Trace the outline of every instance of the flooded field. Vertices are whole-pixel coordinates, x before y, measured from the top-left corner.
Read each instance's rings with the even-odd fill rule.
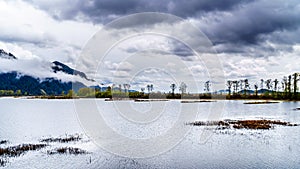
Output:
[[[300,119],[299,102],[279,102],[275,104],[243,104],[249,102],[244,100],[232,101],[197,102],[176,100],[168,101],[137,102],[133,101],[111,101],[97,100],[97,105],[105,121],[115,132],[127,137],[135,139],[143,139],[156,137],[172,129],[176,121],[183,112],[187,114],[194,110],[198,114],[193,118],[186,120],[180,127],[189,128],[188,132],[178,143],[174,148],[153,157],[137,158],[123,157],[115,153],[108,152],[96,145],[92,138],[86,135],[78,117],[72,100],[50,100],[30,99],[0,98],[0,168],[104,168],[238,168],[300,168],[300,125]],[[125,118],[121,112],[128,113],[126,108],[120,110],[120,104],[128,104],[128,111],[134,110],[146,116],[150,109],[156,104],[163,107],[159,116],[149,123],[136,123]],[[146,151],[140,148],[140,152]]]

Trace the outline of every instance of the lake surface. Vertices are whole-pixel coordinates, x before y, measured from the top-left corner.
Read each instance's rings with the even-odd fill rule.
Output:
[[[48,146],[38,151],[30,151],[19,157],[9,158],[7,164],[1,168],[92,168],[212,168],[300,168],[300,126],[275,126],[274,129],[266,130],[229,129],[219,130],[214,127],[196,126],[192,127],[180,122],[180,128],[188,128],[188,133],[183,136],[173,148],[167,151],[162,151],[157,155],[145,158],[138,158],[122,157],[116,152],[110,152],[96,145],[93,139],[84,134],[84,129],[76,112],[73,100],[50,100],[28,99],[0,98],[0,140],[9,140],[6,145],[0,145],[2,147],[27,143],[38,143],[42,138],[61,137],[71,134],[78,134],[83,137],[82,141],[66,143],[52,143]],[[154,102],[112,101],[108,101],[96,100],[97,106],[108,126],[114,131],[125,137],[136,139],[145,139],[154,138],[167,132],[173,128],[181,113],[185,113],[190,118],[188,114],[196,111],[197,115],[185,122],[191,122],[197,120],[204,121],[226,119],[268,119],[285,121],[293,123],[300,124],[300,111],[292,110],[300,106],[300,102],[282,102],[275,104],[266,104],[252,105],[242,104],[247,101],[222,101],[202,103],[180,103],[180,101]],[[163,106],[156,118],[147,123],[139,123],[124,116],[131,116],[129,111],[135,110],[142,113],[140,119],[144,113],[146,118],[150,110],[156,107]],[[88,154],[76,155],[60,154],[48,155],[47,151],[60,147],[76,147],[88,151]],[[153,145],[153,147],[166,144],[162,142]],[[142,152],[148,150],[139,148],[135,151]],[[124,146],[123,152],[130,151]],[[124,104],[129,106],[119,106]]]

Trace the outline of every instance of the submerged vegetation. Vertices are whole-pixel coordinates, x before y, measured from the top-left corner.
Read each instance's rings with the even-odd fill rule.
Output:
[[[37,151],[48,146],[52,146],[48,143],[56,142],[57,143],[65,143],[74,142],[82,140],[80,136],[76,134],[77,135],[67,135],[66,137],[62,137],[41,139],[40,142],[43,142],[39,144],[22,144],[14,146],[0,147],[0,166],[4,166],[9,162],[9,158],[16,157],[18,157],[30,151]],[[79,148],[67,147],[60,147],[62,148],[57,148],[53,150],[48,150],[47,153],[48,155],[61,154],[70,154],[74,155],[87,154],[88,152]],[[6,144],[9,142],[6,140],[5,140],[0,141],[1,145]]]
[[[48,151],[47,150],[47,154],[51,155],[56,154],[65,154],[76,155],[83,154],[87,154],[88,152],[79,148],[68,147],[64,147],[62,148],[58,148],[54,150]]]
[[[66,136],[65,138],[47,138],[39,140],[42,142],[48,142],[46,143],[53,142],[67,143],[69,142],[80,141],[82,138],[78,135],[68,135],[70,136]]]
[[[180,102],[183,103],[202,103],[211,102],[215,102],[217,101],[207,100],[184,100]]]
[[[205,122],[201,121],[191,122],[193,123],[187,123],[188,125],[199,126],[218,126],[219,129],[227,129],[231,128],[238,129],[270,129],[274,127],[274,125],[291,126],[299,126],[296,124],[292,124],[288,122],[277,121],[273,120],[225,120],[221,121],[209,121]]]
[[[0,158],[0,167],[3,166],[5,166],[8,161],[5,159]]]
[[[258,102],[246,102],[243,104],[271,104],[278,103],[280,102],[270,101],[260,101]]]
[[[2,144],[7,144],[8,142],[8,140],[1,140],[0,142],[0,146]]]
[[[20,145],[7,147],[5,148],[0,148],[0,156],[4,156],[13,157],[19,156],[28,151],[33,151],[38,150],[47,146],[47,144],[22,144]]]

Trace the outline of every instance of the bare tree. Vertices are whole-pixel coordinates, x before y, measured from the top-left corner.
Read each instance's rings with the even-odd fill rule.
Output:
[[[179,87],[179,91],[181,91],[182,95],[185,93],[186,93],[187,85],[183,82],[182,82]]]
[[[257,97],[258,93],[258,85],[256,84],[254,86],[255,90],[255,94]]]
[[[290,74],[288,77],[288,86],[287,87],[289,98],[291,98],[291,83],[292,77]]]
[[[115,84],[112,84],[111,90],[114,91],[115,89]]]
[[[282,82],[282,91],[284,92],[285,98],[287,96],[288,90],[288,78],[285,76],[284,75]]]
[[[235,95],[237,88],[236,90],[237,86],[237,81],[233,81],[232,84],[233,82],[233,92]]]
[[[130,84],[123,84],[123,85],[125,92],[125,93],[129,92],[130,86],[131,88]]]
[[[261,79],[261,91],[264,87],[264,79]]]
[[[233,83],[233,81],[228,80],[227,83],[228,90],[229,94],[230,97],[231,94],[231,90]]]
[[[240,81],[234,80],[236,81],[233,81],[234,94],[235,93],[237,93],[238,89],[238,88]]]
[[[244,93],[246,96],[246,92],[249,88],[250,90],[250,85],[248,79],[246,79],[242,82],[244,82]]]
[[[297,97],[297,83],[299,80],[298,75],[299,77],[299,73],[294,73],[293,76],[293,91],[294,99],[298,98]]]
[[[278,89],[278,85],[279,81],[276,79],[273,81],[274,85],[274,90],[276,93]]]
[[[243,86],[244,80],[240,80],[239,83],[240,91],[244,90],[243,89]]]
[[[204,89],[208,94],[210,92],[210,88],[211,84],[210,81],[206,81],[204,85]]]
[[[122,85],[120,83],[119,86],[119,91],[122,92]],[[122,84],[124,85],[126,84]],[[125,89],[125,87],[123,88]],[[126,92],[127,91],[125,91],[125,92]]]
[[[149,84],[145,87],[147,87],[148,93],[152,92],[154,88],[153,89],[153,84]]]
[[[272,87],[272,79],[269,79],[265,81],[266,86],[269,91]]]
[[[174,83],[170,85],[171,91],[172,89],[172,91],[173,96],[176,88],[177,88],[176,83],[175,85]]]

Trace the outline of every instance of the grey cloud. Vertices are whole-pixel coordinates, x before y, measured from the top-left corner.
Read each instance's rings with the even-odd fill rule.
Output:
[[[169,25],[177,23],[182,20],[178,18],[173,16],[174,15],[163,15],[160,13],[156,13],[150,12],[152,13],[142,13],[138,15],[128,15],[127,17],[120,20],[117,20],[110,23],[105,26],[105,29],[111,30],[116,29],[121,29],[128,28],[133,29],[131,28],[138,29],[147,29],[152,28],[156,26],[162,27],[164,25]]]
[[[271,41],[276,42],[280,44],[291,45],[296,43],[300,43],[300,27],[297,28],[299,29],[294,30],[290,30],[276,31],[272,33],[263,35],[263,39],[267,39]]]
[[[172,53],[178,56],[182,57],[186,57],[193,56],[194,54],[192,50],[193,49],[191,49],[187,46],[182,43],[179,43],[175,41],[174,43],[173,41],[173,46]]]
[[[0,41],[11,43],[16,43],[14,42],[21,43],[29,43],[34,44],[41,47],[46,47],[50,45],[53,45],[56,41],[55,37],[48,34],[42,34],[33,32],[27,33],[29,32],[22,31],[25,29],[21,29],[19,30],[11,28],[12,29],[6,28],[4,27],[0,33]]]
[[[210,11],[219,10],[223,11],[230,10],[236,6],[242,4],[253,1],[251,0],[221,0],[223,1],[215,0],[192,0],[188,1],[176,0],[169,0],[165,1],[157,0],[121,0],[123,1],[115,0],[89,0],[85,1],[75,0],[64,0],[59,2],[55,1],[51,3],[52,2],[33,0],[27,0],[34,4],[38,7],[48,12],[57,19],[77,19],[81,15],[85,16],[92,21],[96,23],[109,21],[115,16],[121,16],[141,12],[161,12],[173,14],[184,18],[191,17],[204,12]]]
[[[299,1],[288,1],[288,2],[279,0],[273,1],[257,1],[241,7],[232,11],[231,11],[229,15],[225,13],[220,13],[219,19],[207,24],[210,24],[205,31],[215,44],[221,43],[248,44],[257,44],[266,40],[268,40],[265,35],[275,32],[290,31],[296,30],[300,24],[300,18],[299,20],[300,11],[297,5],[299,5]]]
[[[199,15],[199,14],[211,11],[227,11],[231,10],[235,7],[252,1],[254,0],[225,0],[221,1],[215,0],[193,0],[187,1],[177,0],[175,1],[170,1],[169,4],[169,12],[176,15],[183,17],[194,17],[195,15]]]
[[[186,45],[181,42],[178,41],[170,38],[166,43],[168,44],[168,50],[167,48],[163,48],[161,45],[153,46],[149,47],[149,49],[145,46],[134,46],[136,47],[131,46],[123,50],[126,52],[129,53],[139,53],[137,52],[144,53],[149,53],[163,55],[175,55],[182,58],[184,60],[189,61],[193,61],[193,57],[191,56],[195,56],[194,52]]]
[[[273,56],[277,55],[278,52],[284,52],[289,53],[293,51],[293,47],[289,45],[281,44],[276,44],[276,46],[273,44],[264,43],[252,44],[245,45],[228,43],[223,43],[225,44],[220,44],[215,46],[216,51],[219,53],[225,53],[235,55],[242,55],[242,56],[255,58],[260,57],[266,57]]]
[[[27,0],[37,7],[46,11],[52,16],[59,20],[82,20],[100,24],[107,23],[118,17],[139,12],[161,12],[173,14],[186,19],[193,19],[200,22],[198,26],[208,37],[217,48],[218,52],[252,55],[254,49],[258,51],[257,56],[263,56],[278,52],[278,50],[289,51],[291,47],[283,46],[278,49],[264,43],[271,42],[275,44],[291,44],[299,43],[300,15],[299,0],[293,0],[288,1],[282,0],[276,0],[272,1],[266,0],[192,0],[188,1],[176,0],[169,0],[165,1],[155,0],[125,0],[121,1],[113,0],[86,0],[88,1],[75,0],[49,1]],[[126,27],[135,26],[141,23],[139,19],[145,20],[146,19],[149,25],[160,22],[159,20],[149,18],[134,18],[137,20],[130,20],[130,22],[119,24],[120,27]],[[185,49],[180,47],[174,49],[174,54],[184,57],[191,54]],[[118,23],[112,27],[118,29]]]

